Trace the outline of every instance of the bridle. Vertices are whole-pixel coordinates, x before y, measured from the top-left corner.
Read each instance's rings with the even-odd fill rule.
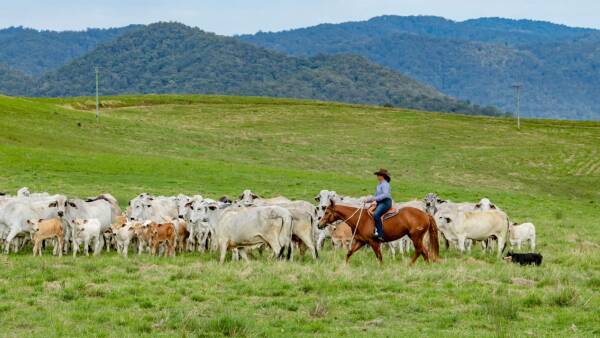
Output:
[[[351,241],[351,245],[353,244],[355,236],[357,230],[359,225],[360,225],[360,221],[362,217],[363,212],[365,208],[364,207],[365,203],[363,203],[363,205],[361,207],[357,208],[355,212],[350,216],[346,219],[341,221],[343,222],[347,224],[348,224],[347,221],[354,217],[355,214],[360,211],[359,216],[359,217],[352,235]],[[334,212],[335,210],[335,206],[333,210]]]

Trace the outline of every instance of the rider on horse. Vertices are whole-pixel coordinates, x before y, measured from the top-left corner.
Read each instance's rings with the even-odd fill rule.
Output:
[[[376,175],[379,182],[376,189],[375,195],[365,199],[365,202],[373,202],[377,204],[373,215],[376,229],[372,237],[383,243],[384,239],[384,235],[382,221],[381,217],[392,207],[392,202],[390,180],[391,182],[390,173],[385,169],[381,169],[374,173]]]

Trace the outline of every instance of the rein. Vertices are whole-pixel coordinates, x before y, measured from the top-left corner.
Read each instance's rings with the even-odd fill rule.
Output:
[[[359,208],[349,217],[345,220],[342,221],[347,224],[348,224],[347,221],[351,219],[356,213],[360,211],[359,217],[352,235],[351,241],[351,245],[353,244],[356,232],[360,223],[360,222],[364,208],[364,202],[363,205]]]

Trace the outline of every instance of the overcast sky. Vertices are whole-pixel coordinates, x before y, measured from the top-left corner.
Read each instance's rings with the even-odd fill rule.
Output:
[[[227,35],[243,33],[253,33],[259,30],[270,31],[309,26],[321,23],[334,23],[355,20],[362,20],[383,14],[406,15],[435,15],[457,20],[493,16],[544,20],[574,26],[600,28],[600,0],[594,0],[455,0],[244,0],[78,0],[0,0],[0,27],[17,26],[56,30],[80,30],[89,27],[115,27],[135,23],[144,24],[159,21],[177,21],[209,31]]]

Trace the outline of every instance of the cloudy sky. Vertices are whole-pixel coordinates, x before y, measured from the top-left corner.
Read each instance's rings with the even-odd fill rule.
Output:
[[[51,0],[0,0],[0,28],[11,26],[24,26],[40,29],[63,30],[80,30],[89,27],[109,27],[122,26],[133,23],[149,23],[159,21],[177,21],[209,31],[228,35],[244,33],[253,33],[259,30],[270,31],[309,26],[326,22],[332,23],[364,19],[383,14],[408,15],[436,15],[456,20],[492,16],[545,20],[575,26],[600,28],[600,1],[595,0],[438,0],[203,0]]]

